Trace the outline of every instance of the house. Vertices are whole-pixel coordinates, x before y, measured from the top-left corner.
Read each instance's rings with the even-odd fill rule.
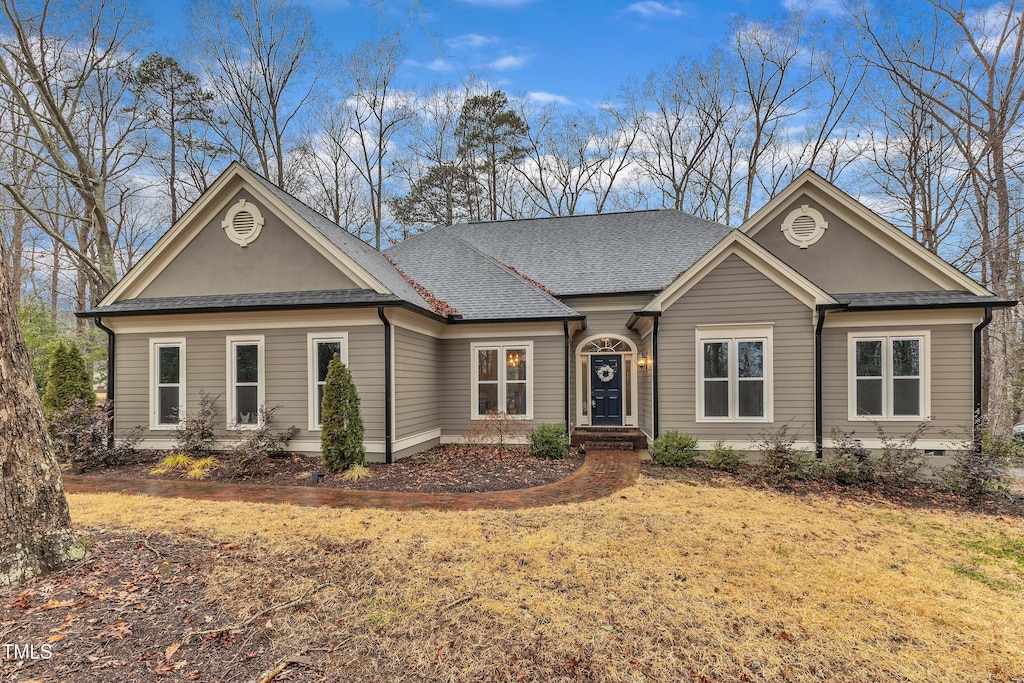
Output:
[[[200,390],[219,397],[219,438],[256,426],[260,405],[279,406],[274,422],[301,428],[290,448],[311,453],[319,452],[319,407],[327,360],[336,352],[349,365],[362,400],[368,460],[389,462],[459,438],[492,411],[502,411],[529,424],[566,422],[571,428],[634,427],[651,439],[671,428],[694,435],[706,449],[718,439],[748,449],[761,432],[787,425],[805,449],[828,449],[833,426],[862,436],[874,448],[875,421],[896,436],[929,419],[931,431],[922,448],[941,448],[943,430],[964,430],[980,404],[980,333],[995,307],[1009,305],[812,172],[804,173],[736,230],[670,210],[464,224],[430,229],[383,252],[376,251],[263,178],[233,163],[93,310],[81,312],[109,334],[111,391],[118,434],[141,424],[146,448],[170,448],[179,412],[196,409]]]

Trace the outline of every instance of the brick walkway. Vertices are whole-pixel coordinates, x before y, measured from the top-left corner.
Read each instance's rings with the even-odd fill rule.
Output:
[[[264,503],[287,503],[305,506],[352,507],[374,507],[401,510],[431,509],[454,510],[489,509],[517,509],[599,499],[634,483],[639,473],[638,455],[631,451],[595,451],[588,454],[582,467],[564,480],[532,488],[480,493],[420,493],[354,490],[308,487],[113,478],[90,476],[63,475],[63,483],[67,493],[114,493],[163,497],[179,497],[200,500]]]

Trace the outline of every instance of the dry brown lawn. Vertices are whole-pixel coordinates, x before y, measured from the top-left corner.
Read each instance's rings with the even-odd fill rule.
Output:
[[[638,485],[602,501],[512,512],[405,512],[325,509],[95,495],[70,496],[75,523],[91,527],[194,535],[224,544],[225,552],[209,579],[209,596],[222,605],[225,624],[319,587],[306,606],[278,612],[259,628],[277,654],[309,652],[321,676],[330,680],[843,681],[1024,681],[1024,519],[853,504],[836,498],[808,498],[735,486],[696,485],[642,478]]]

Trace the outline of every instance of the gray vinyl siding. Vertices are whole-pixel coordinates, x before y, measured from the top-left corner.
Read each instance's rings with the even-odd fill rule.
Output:
[[[399,327],[394,327],[395,382],[395,439],[398,440],[441,428],[440,401],[441,343],[438,339]]]
[[[876,439],[879,435],[871,422],[849,421],[848,398],[849,369],[848,348],[850,332],[863,337],[888,334],[893,331],[930,330],[930,345],[931,419],[924,438],[939,439],[946,437],[943,433],[965,434],[972,424],[973,408],[973,329],[970,324],[926,325],[908,323],[897,327],[888,326],[847,328],[829,326],[823,330],[822,344],[823,370],[822,382],[824,430],[824,437],[829,439],[832,426],[836,426],[847,432],[855,432],[858,437]],[[913,431],[920,421],[898,421],[886,420],[879,422],[887,436],[898,436]]]
[[[638,369],[638,398],[639,426],[650,438],[654,439],[653,426],[653,370],[649,368],[644,370]],[[650,334],[641,340],[639,350],[641,357],[652,358],[652,335]]]
[[[458,437],[466,433],[476,421],[471,419],[472,382],[471,367],[471,344],[475,343],[500,345],[512,342],[533,341],[533,420],[527,424],[556,423],[564,421],[564,335],[533,337],[525,335],[521,337],[458,339],[442,340],[442,360],[440,408],[442,435],[450,437]]]
[[[193,411],[197,408],[201,389],[215,397],[218,411],[216,437],[221,440],[229,436],[226,426],[226,394],[228,387],[227,337],[264,335],[265,379],[265,406],[279,406],[272,423],[283,429],[291,425],[298,426],[297,440],[318,440],[320,432],[309,430],[309,385],[307,329],[263,329],[147,334],[117,334],[115,381],[115,426],[119,435],[137,425],[144,426],[146,438],[171,439],[173,432],[166,430],[149,430],[150,392],[149,339],[185,338],[186,410]],[[366,441],[384,441],[384,411],[382,326],[332,327],[317,326],[316,331],[328,333],[335,331],[348,333],[348,362],[360,397]]]
[[[811,309],[738,257],[733,254],[662,313],[659,329],[659,432],[675,429],[705,440],[755,441],[765,429],[773,430],[784,424],[789,424],[791,435],[803,441],[814,440],[814,332]],[[740,324],[773,324],[773,363],[770,371],[773,375],[774,422],[696,422],[696,366],[695,327],[700,325]]]

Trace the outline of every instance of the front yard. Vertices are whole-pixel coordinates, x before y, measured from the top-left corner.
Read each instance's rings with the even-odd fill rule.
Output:
[[[639,484],[601,501],[512,512],[400,512],[201,502],[106,495],[71,495],[73,520],[97,550],[93,563],[0,594],[0,642],[51,642],[53,656],[19,672],[12,661],[0,659],[0,679],[14,681],[257,680],[264,671],[282,669],[274,680],[777,681],[1024,681],[1024,518],[923,509],[831,495],[793,494],[747,488],[727,481],[707,483],[641,478]],[[184,635],[245,623],[225,634]],[[300,597],[300,604],[260,614]]]

